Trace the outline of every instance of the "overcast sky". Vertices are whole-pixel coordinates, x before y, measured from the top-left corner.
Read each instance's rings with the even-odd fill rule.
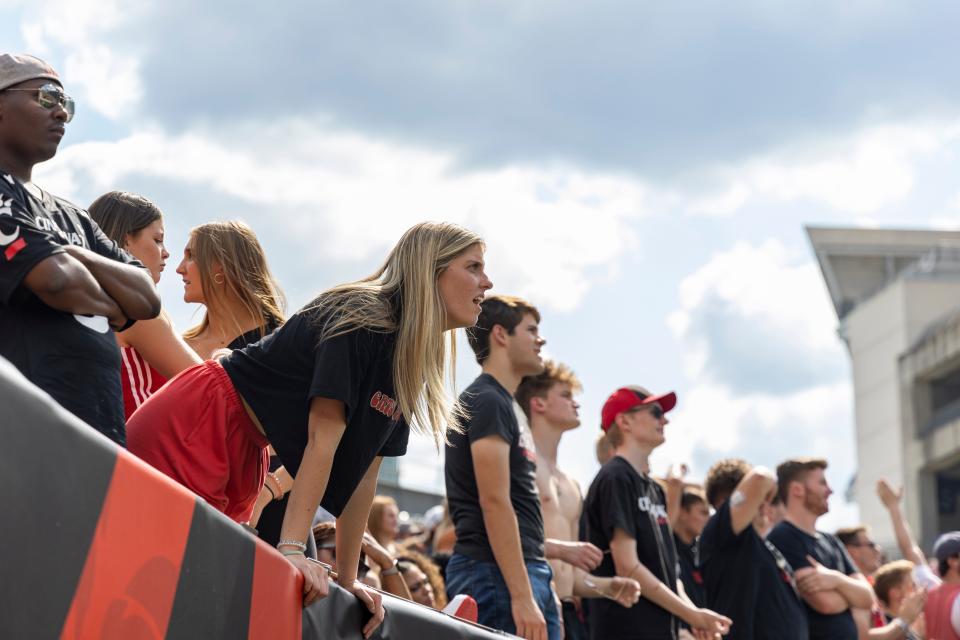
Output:
[[[407,226],[425,219],[457,221],[484,234],[495,292],[524,295],[541,308],[548,353],[570,364],[584,382],[581,428],[564,437],[559,460],[586,487],[597,468],[591,453],[602,402],[618,385],[631,384],[679,392],[665,444],[654,456],[655,472],[674,461],[688,463],[696,479],[719,457],[737,455],[771,467],[790,455],[815,454],[830,458],[829,478],[838,492],[827,526],[852,523],[857,513],[841,496],[855,469],[849,362],[836,333],[836,319],[803,229],[805,224],[957,228],[960,200],[956,181],[960,133],[955,3],[811,2],[779,7],[767,2],[688,3],[448,1],[235,3],[0,0],[2,48],[39,54],[57,67],[79,106],[57,157],[34,173],[37,184],[86,206],[100,193],[116,188],[144,193],[165,211],[169,249],[179,255],[191,226],[215,219],[241,218],[254,226],[294,311],[320,289],[370,273]],[[436,483],[441,465],[428,442],[416,442],[403,465],[404,479],[421,487]],[[184,303],[173,258],[160,286],[165,304],[181,329],[200,318]],[[465,348],[458,373],[461,388],[479,372]]]

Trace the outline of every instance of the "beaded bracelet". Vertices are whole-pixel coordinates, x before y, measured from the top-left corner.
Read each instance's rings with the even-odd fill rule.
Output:
[[[281,482],[279,478],[275,472],[268,472],[267,474],[276,484],[277,489],[277,493],[275,493],[275,499],[277,500],[282,499],[285,493]]]
[[[281,540],[276,544],[277,548],[284,546],[290,546],[295,547],[305,552],[308,546],[303,542],[295,540]]]

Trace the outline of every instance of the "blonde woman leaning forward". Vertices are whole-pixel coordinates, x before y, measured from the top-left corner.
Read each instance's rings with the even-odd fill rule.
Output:
[[[130,449],[234,518],[242,521],[248,514],[262,482],[266,448],[270,443],[295,478],[278,548],[303,573],[305,605],[328,593],[326,570],[302,556],[318,503],[337,517],[337,553],[340,585],[355,594],[374,615],[362,631],[368,637],[384,618],[380,596],[355,579],[362,535],[375,491],[381,456],[404,455],[410,427],[444,442],[447,429],[461,417],[461,409],[448,395],[446,384],[454,369],[455,329],[475,324],[485,292],[493,286],[484,271],[483,244],[478,235],[450,223],[421,223],[407,231],[379,269],[369,277],[325,291],[264,340],[222,358],[189,369],[149,399],[132,418],[128,426]],[[196,416],[207,416],[199,425]]]
[[[115,334],[121,353],[121,380],[124,403],[125,419],[129,419],[133,412],[169,379],[181,371],[202,361],[176,333],[168,316],[162,312],[157,318],[138,322],[125,331]],[[107,236],[147,267],[156,285],[159,281],[169,255],[164,244],[164,227],[162,213],[156,205],[140,195],[114,190],[97,198],[87,210]]]

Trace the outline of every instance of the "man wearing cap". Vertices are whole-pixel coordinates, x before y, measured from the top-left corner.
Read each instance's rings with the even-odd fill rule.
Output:
[[[924,611],[927,638],[939,640],[960,640],[960,587],[960,531],[953,531],[940,536],[935,543],[933,551],[937,561],[942,584],[929,592]]]
[[[64,93],[58,74],[48,64],[32,56],[0,54],[0,304],[0,355],[10,360],[29,379],[68,410],[122,446],[125,442],[124,417],[119,374],[120,355],[111,329],[120,331],[136,320],[156,317],[161,303],[148,271],[107,238],[85,211],[40,189],[31,181],[34,165],[53,158],[74,111],[74,101]]]
[[[633,608],[625,609],[609,601],[598,600],[591,603],[590,620],[591,636],[596,639],[612,640],[627,639],[650,640],[677,639],[679,620],[683,620],[698,634],[726,634],[731,623],[728,618],[692,604],[678,585],[678,560],[672,531],[668,518],[664,491],[649,475],[649,455],[664,442],[665,414],[676,406],[676,395],[672,392],[656,396],[641,387],[623,387],[614,392],[603,405],[601,426],[614,450],[614,455],[601,469],[591,485],[585,503],[585,515],[588,540],[605,551],[604,559],[595,574],[601,576],[619,575],[636,579],[641,585],[641,599]]]
[[[563,434],[580,426],[579,406],[573,395],[581,390],[581,384],[571,369],[562,363],[546,360],[541,374],[524,377],[516,393],[516,401],[525,415],[536,446],[536,480],[544,523],[545,533],[548,539],[573,542],[579,539],[578,531],[583,505],[581,490],[577,482],[558,467],[557,456]],[[550,560],[556,592],[561,601],[565,640],[587,640],[589,634],[582,617],[581,598],[611,597],[625,607],[632,607],[639,600],[640,586],[635,580],[621,577],[605,578],[594,577],[566,562]]]

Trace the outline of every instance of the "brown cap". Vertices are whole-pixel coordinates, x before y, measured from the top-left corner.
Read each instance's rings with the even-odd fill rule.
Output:
[[[57,73],[50,65],[36,57],[24,54],[1,54],[0,59],[0,91],[27,81],[42,78],[51,80],[60,83],[60,79]]]

